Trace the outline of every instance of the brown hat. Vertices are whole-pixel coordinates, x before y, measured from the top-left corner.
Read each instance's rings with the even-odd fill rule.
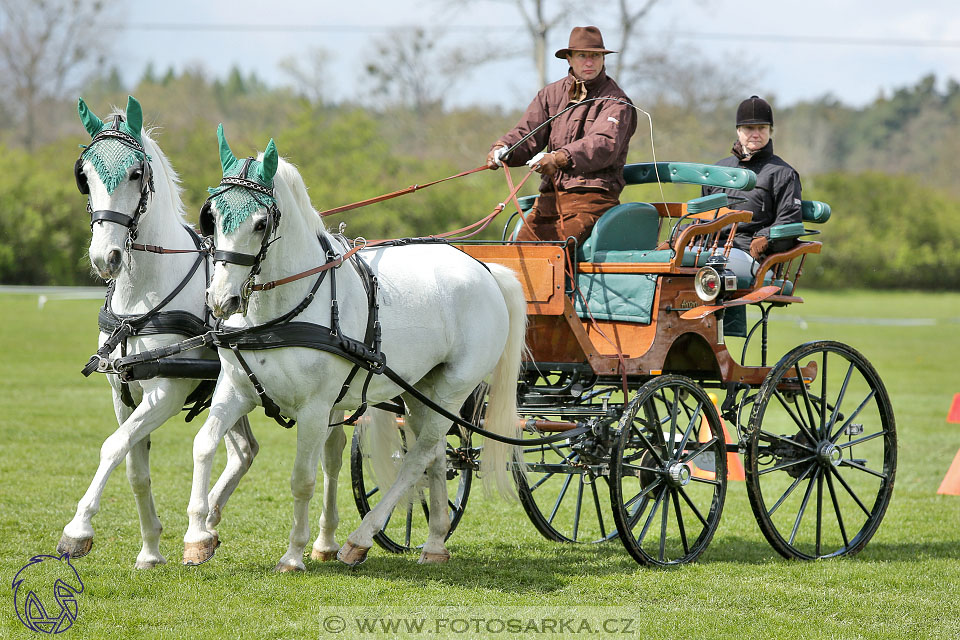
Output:
[[[585,27],[574,27],[570,34],[568,47],[557,51],[554,55],[558,58],[564,59],[569,55],[571,51],[593,51],[605,54],[617,52],[605,49],[600,30],[594,26],[589,26]]]

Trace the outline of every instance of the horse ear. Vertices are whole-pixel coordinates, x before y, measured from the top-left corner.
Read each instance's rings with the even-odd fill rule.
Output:
[[[271,138],[265,150],[259,171],[261,180],[264,184],[271,184],[278,168],[278,153],[273,139]]]
[[[231,150],[224,136],[222,122],[218,126],[217,132],[222,169],[224,174],[237,162],[237,159]]]
[[[93,137],[102,130],[104,124],[92,111],[91,112],[82,98],[79,98],[78,103],[78,113],[82,123],[89,134]]]
[[[132,96],[128,96],[128,100],[126,108],[126,122],[124,123],[130,134],[134,136],[137,140],[141,140],[141,132],[143,120],[142,109],[140,103]]]

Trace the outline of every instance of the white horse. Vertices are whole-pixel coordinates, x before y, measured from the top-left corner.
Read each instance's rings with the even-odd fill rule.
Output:
[[[106,357],[118,357],[124,348],[129,355],[178,342],[185,337],[178,327],[170,327],[167,319],[175,316],[181,324],[203,326],[207,265],[195,263],[209,259],[197,252],[196,234],[185,226],[178,178],[158,146],[143,129],[140,103],[130,96],[125,112],[115,111],[105,124],[80,99],[77,111],[93,140],[76,164],[77,187],[89,195],[88,206],[92,216],[92,238],[88,253],[94,270],[104,280],[112,280],[112,295],[107,304],[115,316],[138,317],[154,310],[165,315],[152,315],[152,326],[119,342],[114,350],[104,346],[111,334],[100,332],[99,343]],[[134,566],[147,569],[166,562],[159,549],[161,528],[152,497],[149,465],[150,433],[182,410],[186,398],[199,384],[193,379],[158,378],[130,383],[125,390],[116,375],[109,376],[119,428],[102,444],[99,467],[73,518],[65,528],[57,549],[75,558],[90,552],[94,534],[91,520],[99,510],[100,498],[110,474],[126,456],[127,475],[136,500],[143,544]],[[214,506],[206,524],[211,529],[219,522],[222,509],[259,449],[246,418],[239,416],[226,441],[228,462],[209,499]],[[134,234],[138,243],[194,252],[165,255],[137,250],[132,246]],[[201,357],[199,350],[190,356]]]
[[[399,247],[370,248],[360,254],[377,278],[382,351],[391,370],[450,413],[456,413],[479,382],[490,376],[491,389],[484,428],[503,435],[517,436],[516,384],[525,332],[525,299],[519,282],[508,268],[482,264],[451,246],[416,244]],[[253,270],[266,282],[301,273],[328,261],[321,238],[341,256],[350,248],[328,233],[312,207],[301,176],[291,164],[279,159],[272,140],[258,160],[237,161],[220,130],[221,160],[225,176],[220,188],[234,190],[229,212],[213,197],[211,211],[218,253],[207,301],[216,316],[227,319],[227,329],[259,327],[295,309],[314,287],[319,274],[248,295]],[[308,507],[315,483],[318,457],[334,411],[352,410],[362,403],[363,370],[337,402],[353,364],[345,358],[319,349],[294,346],[240,352],[242,363],[231,349],[220,346],[221,371],[209,416],[195,438],[193,487],[188,511],[189,525],[185,537],[185,564],[203,562],[213,554],[217,541],[207,527],[210,472],[216,445],[231,423],[263,402],[244,367],[262,386],[265,397],[298,422],[296,455],[291,481],[295,512],[287,550],[277,565],[276,570],[303,570],[303,550],[309,539]],[[427,471],[431,489],[429,533],[419,561],[440,563],[450,558],[444,542],[448,526],[444,457],[436,455],[450,422],[382,375],[374,375],[365,394],[370,405],[402,395],[418,438],[405,456],[397,480],[339,551],[338,559],[350,565],[362,562],[395,505]],[[331,275],[335,272],[341,334],[362,341],[368,326],[368,296],[360,270],[346,264],[327,273],[313,300],[294,321],[317,325],[318,336],[331,326]],[[496,442],[485,446],[483,460],[487,478],[495,481],[502,491],[511,492],[509,465],[514,448]],[[334,531],[325,511],[313,552],[335,550]],[[251,190],[237,185],[239,177],[254,183]],[[243,196],[259,202],[244,208]],[[252,267],[250,258],[259,253],[261,259]]]

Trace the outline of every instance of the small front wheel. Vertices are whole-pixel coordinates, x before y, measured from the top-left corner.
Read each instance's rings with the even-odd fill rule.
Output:
[[[860,353],[839,342],[820,341],[804,344],[787,353],[770,372],[759,390],[747,428],[746,479],[750,502],[762,532],[775,550],[786,558],[813,559],[854,554],[862,549],[876,532],[892,496],[896,464],[896,428],[889,397],[876,371]]]
[[[652,379],[641,387],[624,412],[611,457],[610,479],[613,516],[622,541],[630,555],[640,563],[657,566],[679,565],[695,561],[705,550],[718,527],[726,492],[726,446],[721,422],[715,406],[706,392],[691,379],[676,375],[666,375]]]

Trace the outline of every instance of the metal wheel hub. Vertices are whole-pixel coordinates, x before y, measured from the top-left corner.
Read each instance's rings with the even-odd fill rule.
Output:
[[[690,481],[692,474],[689,464],[680,463],[679,461],[674,461],[668,464],[666,472],[668,481],[671,486],[676,487],[686,486]]]
[[[817,456],[818,462],[825,467],[830,465],[834,466],[838,466],[842,460],[843,457],[841,448],[826,440],[825,442],[821,443],[818,449]]]

